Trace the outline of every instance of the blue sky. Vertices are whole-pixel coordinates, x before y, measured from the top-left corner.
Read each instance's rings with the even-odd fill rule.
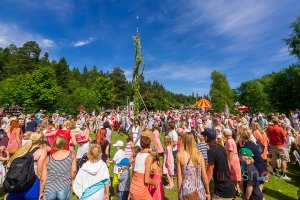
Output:
[[[0,0],[0,46],[4,47],[11,43],[20,45],[29,40],[36,40],[44,50],[49,52],[51,60],[65,56],[71,68],[76,66],[82,69],[85,64],[89,69],[96,65],[99,70],[111,70],[115,66],[120,66],[125,72],[127,77],[131,79],[134,59],[134,47],[132,37],[135,33],[138,25],[142,41],[142,53],[146,63],[145,74],[147,80],[159,80],[167,89],[177,93],[191,94],[193,92],[201,95],[209,92],[211,82],[210,73],[215,69],[226,74],[232,88],[237,87],[243,81],[249,80],[281,69],[296,61],[294,57],[290,56],[287,48],[283,41],[291,32],[289,28],[290,24],[300,12],[300,0],[162,0],[44,0],[28,0],[24,1],[14,0]],[[135,16],[139,16],[138,21]]]

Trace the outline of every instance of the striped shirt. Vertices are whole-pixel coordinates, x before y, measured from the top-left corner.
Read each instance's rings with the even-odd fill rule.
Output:
[[[207,160],[207,152],[209,148],[207,143],[203,142],[199,142],[198,144],[197,142],[197,147],[198,149],[202,154],[205,160]]]
[[[44,189],[45,194],[50,194],[59,191],[69,188],[70,188],[71,184],[71,172],[72,160],[72,156],[71,151],[70,153],[67,158],[66,158],[62,160],[55,160],[50,154],[48,166],[47,171],[48,169],[48,175],[45,186],[45,191]]]

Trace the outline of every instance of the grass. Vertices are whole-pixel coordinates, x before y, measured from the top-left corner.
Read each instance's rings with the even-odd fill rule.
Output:
[[[290,181],[286,181],[282,179],[272,176],[269,182],[265,184],[265,199],[268,200],[293,200],[297,199],[297,191],[299,187],[300,183],[300,167],[293,162],[291,163],[293,164],[289,164],[289,167],[287,175],[293,179]],[[178,199],[177,194],[176,180],[174,180],[174,182],[175,186],[173,190],[165,190],[165,192],[166,200],[173,200]],[[116,134],[116,132],[113,132],[112,137],[111,144],[115,143],[118,140],[122,140],[125,144],[127,136],[125,135]],[[3,189],[4,188],[0,187],[0,200],[4,200],[4,194]],[[116,152],[115,148],[111,147],[111,159]],[[167,181],[166,177],[163,177],[163,181],[164,185],[167,185]],[[71,195],[71,200],[76,200],[78,199],[75,195]],[[109,169],[111,175],[112,175],[113,167],[112,165]],[[115,200],[116,198],[112,196],[110,199]],[[113,194],[113,191],[111,187],[111,194]],[[92,135],[93,138],[96,135]]]

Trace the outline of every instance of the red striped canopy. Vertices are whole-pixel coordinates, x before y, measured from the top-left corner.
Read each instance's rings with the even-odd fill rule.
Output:
[[[202,98],[194,104],[194,107],[198,107],[205,108],[211,107],[211,102],[203,97],[204,98]]]

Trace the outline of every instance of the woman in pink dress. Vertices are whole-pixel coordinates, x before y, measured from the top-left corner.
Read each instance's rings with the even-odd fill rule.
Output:
[[[13,154],[20,148],[21,144],[21,129],[19,127],[19,120],[17,119],[10,122],[10,128],[7,134],[9,140],[7,145],[7,149],[8,151],[11,155]]]
[[[151,185],[148,186],[149,191],[153,198],[153,200],[164,200],[165,198],[164,190],[162,180],[162,165],[160,161],[160,157],[157,150],[154,147],[151,151],[151,155],[153,156],[153,162],[151,166],[151,179],[157,183],[157,188]]]
[[[233,180],[238,191],[239,197],[242,193],[242,181],[241,168],[237,150],[237,147],[235,142],[233,138],[232,137],[232,131],[229,129],[225,129],[224,132],[225,138],[226,136],[225,148],[228,158],[231,170],[231,179]]]
[[[161,143],[159,133],[159,127],[158,125],[154,125],[153,129],[153,133],[154,139],[157,145],[157,151],[159,155],[163,155],[164,151],[164,150]]]
[[[172,140],[170,136],[168,135],[166,136],[165,137],[165,144],[166,146],[164,154],[163,175],[164,174],[166,174],[168,179],[169,185],[165,188],[170,189],[172,189],[174,187],[173,178],[172,178],[174,175],[174,158],[172,152],[172,148],[171,143],[172,145]]]

